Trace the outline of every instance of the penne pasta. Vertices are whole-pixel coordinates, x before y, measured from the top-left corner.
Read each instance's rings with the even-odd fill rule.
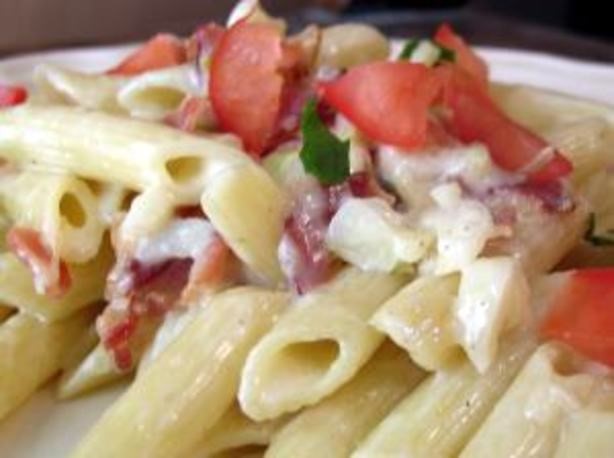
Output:
[[[122,185],[132,190],[141,191],[153,187],[166,187],[176,195],[179,203],[197,203],[202,193],[203,184],[224,169],[241,165],[249,167],[255,166],[249,157],[240,151],[222,142],[181,132],[173,128],[142,121],[114,116],[100,112],[87,112],[78,108],[54,106],[42,107],[27,106],[0,111],[0,157],[27,167],[46,171],[59,169],[85,178]]]
[[[289,208],[289,203],[280,189],[262,168],[253,166],[227,168],[206,182],[201,201],[202,208],[215,228],[220,232],[224,240],[242,261],[246,263],[256,276],[273,285],[279,285],[283,280],[277,253],[282,234],[284,222]]]
[[[30,172],[15,174],[11,179],[5,178],[0,185],[0,193],[7,214],[16,226],[33,229],[40,233],[44,241],[54,254],[69,263],[84,263],[95,257],[99,250],[106,226],[100,217],[97,198],[85,183],[71,175]]]
[[[0,419],[5,417],[22,403],[41,386],[60,370],[63,362],[75,343],[88,331],[88,323],[94,317],[88,309],[66,320],[53,323],[47,323],[26,314],[22,313],[13,316],[0,325]]]
[[[239,399],[242,408],[248,416],[258,421],[273,418],[287,412],[292,412],[302,407],[314,404],[333,392],[353,377],[360,368],[371,356],[385,337],[368,325],[368,320],[376,309],[402,286],[405,280],[404,276],[359,271],[355,269],[347,269],[324,286],[298,299],[272,330],[251,351],[242,373]]]
[[[104,415],[84,439],[72,456],[83,457],[147,456],[148,458],[178,456],[191,450],[232,404],[239,381],[240,370],[250,348],[271,326],[288,301],[287,294],[268,291],[252,287],[244,287],[227,291],[216,296],[168,349],[132,385],[128,390]]]
[[[118,371],[111,357],[100,343],[92,349],[82,361],[72,367],[67,368],[58,382],[57,394],[60,399],[70,399],[123,378],[127,374]]]
[[[35,287],[31,272],[16,256],[11,253],[0,254],[0,302],[10,305],[25,313],[50,321],[56,321],[72,315],[75,311],[103,298],[106,280],[106,275],[113,263],[114,257],[108,242],[104,242],[98,255],[88,263],[80,265],[69,265],[69,271],[72,283],[70,288],[61,298],[52,298],[37,293]]]
[[[569,418],[564,423],[559,444],[553,456],[555,458],[574,458],[584,456],[592,458],[610,458],[614,449],[614,413],[611,409],[606,411],[597,409],[583,409],[569,415]]]
[[[585,406],[603,378],[582,371],[587,367],[587,362],[563,346],[555,344],[545,344],[538,349],[526,364],[514,382],[497,404],[484,423],[461,454],[461,458],[476,458],[498,456],[528,457],[541,456],[553,456],[556,450],[562,424],[565,418]],[[610,377],[611,390],[614,388],[614,378]]]
[[[117,102],[117,94],[121,87],[126,83],[127,79],[123,77],[84,73],[48,64],[41,64],[34,70],[34,81],[36,89],[36,101],[40,103],[48,103],[73,105],[95,110],[99,110],[114,113],[120,113],[124,111]]]
[[[485,373],[480,375],[469,361],[461,362],[447,371],[436,373],[423,382],[390,413],[370,434],[365,441],[351,457],[356,458],[413,457],[411,458],[454,457],[459,453],[490,411],[501,394],[505,391],[535,347],[533,339],[526,335],[520,335],[508,341],[501,350],[497,359]]]
[[[462,355],[454,331],[454,325],[453,308],[459,285],[459,274],[454,274],[442,276],[427,276],[419,278],[406,286],[390,299],[375,313],[370,322],[376,328],[387,335],[398,345],[407,351],[415,363],[428,370],[435,370],[443,368]]]
[[[405,353],[388,341],[374,354],[372,358],[356,375],[353,379],[330,396],[319,403],[302,411],[276,434],[265,455],[268,458],[308,458],[312,457],[345,458],[353,451],[362,440],[394,406],[402,398],[424,377],[424,373],[409,361]]]
[[[162,120],[169,114],[176,110],[186,96],[205,96],[203,85],[199,84],[199,77],[196,72],[196,64],[185,64],[159,70],[146,72],[131,78],[119,90],[117,94],[117,104],[133,117],[148,120]]]
[[[271,420],[260,422],[255,422],[243,414],[238,404],[233,404],[213,427],[205,435],[194,449],[192,458],[207,458],[221,454],[235,452],[250,447],[266,447],[277,430],[287,421],[287,417],[281,417]]]

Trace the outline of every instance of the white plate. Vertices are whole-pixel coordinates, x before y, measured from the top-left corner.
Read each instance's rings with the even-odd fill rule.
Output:
[[[107,406],[120,394],[124,386],[120,385],[70,402],[58,403],[53,399],[52,391],[47,389],[38,394],[16,413],[0,424],[0,458],[57,458],[67,456],[78,440],[96,420]],[[545,54],[522,51],[491,48],[480,48],[480,52],[489,63],[494,81],[527,84],[614,105],[614,66],[584,62]],[[99,71],[110,67],[131,49],[132,45],[126,46],[55,51],[0,60],[0,82],[29,82],[34,65],[46,62],[89,71]]]

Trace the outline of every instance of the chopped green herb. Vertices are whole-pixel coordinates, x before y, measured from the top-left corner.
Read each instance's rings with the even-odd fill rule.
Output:
[[[414,39],[410,39],[405,44],[399,56],[399,60],[409,60],[419,62],[429,66],[438,65],[444,62],[455,62],[456,58],[456,54],[454,50],[450,49],[428,39],[422,40]]]
[[[399,56],[399,60],[409,60],[411,57],[413,53],[418,46],[420,42],[418,39],[409,39],[404,46]]]
[[[590,243],[596,246],[607,246],[614,245],[614,231],[612,230],[607,231],[603,234],[595,235],[596,221],[595,213],[591,213],[589,217],[587,231],[585,232],[584,239]]]
[[[454,63],[456,60],[456,52],[453,50],[445,47],[438,44],[436,44],[440,49],[441,52],[439,57],[439,61],[445,61]]]
[[[350,144],[349,140],[342,141],[330,132],[319,116],[315,99],[311,99],[306,105],[301,115],[301,128],[303,139],[303,145],[299,154],[305,171],[314,176],[324,185],[330,185],[342,182],[349,176],[349,154]]]

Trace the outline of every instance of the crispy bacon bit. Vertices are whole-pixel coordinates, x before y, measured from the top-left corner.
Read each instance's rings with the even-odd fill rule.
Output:
[[[209,244],[202,255],[196,259],[190,271],[188,283],[183,291],[179,302],[183,304],[188,304],[193,303],[204,296],[212,293],[219,289],[228,279],[233,277],[233,268],[235,265],[233,262],[232,253],[230,249],[218,235],[215,240]]]
[[[541,204],[543,209],[550,213],[564,213],[573,211],[575,207],[575,203],[570,193],[565,188],[561,181],[553,181],[541,183],[537,183],[529,181],[519,184],[513,188],[524,194],[536,198]]]
[[[192,218],[205,218],[205,215],[201,205],[184,205],[178,206],[175,210],[175,216],[181,219]]]
[[[303,294],[331,278],[339,264],[332,254],[328,250],[325,244],[325,238],[329,223],[345,199],[349,197],[368,197],[385,195],[387,199],[395,199],[381,188],[373,176],[367,172],[360,172],[351,175],[343,184],[327,187],[323,187],[304,194],[295,203],[294,210],[285,223],[285,231],[281,246],[282,268],[293,287],[299,294]]]
[[[215,116],[210,102],[208,98],[204,97],[187,96],[175,111],[166,116],[164,120],[166,124],[187,132],[194,132],[199,129],[212,129],[216,124]]]
[[[202,60],[209,57],[224,34],[225,28],[217,23],[209,22],[209,23],[199,26],[186,43],[186,52],[188,61],[195,60],[201,65]]]
[[[126,58],[117,66],[107,71],[107,74],[112,75],[130,76],[140,74],[149,71],[161,69],[168,67],[179,65],[187,61],[187,55],[186,48],[183,42],[173,35],[167,34],[158,34]]]
[[[0,84],[0,108],[3,108],[15,106],[25,102],[27,100],[28,94],[26,89],[20,86],[9,86]]]
[[[35,286],[38,293],[46,295],[53,298],[58,298],[65,294],[71,287],[71,279],[67,264],[65,262],[54,256],[52,252],[43,241],[41,234],[37,231],[32,229],[20,227],[12,227],[7,234],[7,243],[11,251],[29,268],[32,273]]]
[[[109,305],[98,319],[97,328],[106,349],[112,354],[118,369],[124,371],[130,370],[162,321],[166,313],[172,308],[180,304],[189,304],[218,289],[231,277],[232,254],[221,238],[217,237],[196,259],[186,258],[172,258],[156,264],[147,265],[133,259],[117,266],[110,280],[113,290],[109,292],[111,300]]]

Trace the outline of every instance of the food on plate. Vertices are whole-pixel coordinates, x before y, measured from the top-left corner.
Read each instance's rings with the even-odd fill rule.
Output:
[[[0,81],[0,419],[8,416],[53,377],[59,399],[73,398],[123,378],[133,380],[75,448],[72,457],[298,456],[387,457],[575,456],[578,450],[603,458],[614,448],[614,344],[614,241],[613,112],[608,108],[533,89],[498,85],[490,81],[488,65],[450,25],[442,24],[431,37],[393,43],[370,25],[342,24],[290,33],[283,20],[270,17],[255,0],[242,0],[224,25],[206,22],[187,38],[158,34],[106,70],[95,74],[44,63],[33,71],[32,83]]]

